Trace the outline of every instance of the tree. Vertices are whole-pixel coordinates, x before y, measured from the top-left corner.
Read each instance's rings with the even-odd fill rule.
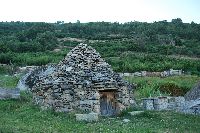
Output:
[[[174,24],[178,24],[177,25],[183,24],[183,23],[181,18],[175,18],[177,19],[172,19],[172,21],[170,21]]]

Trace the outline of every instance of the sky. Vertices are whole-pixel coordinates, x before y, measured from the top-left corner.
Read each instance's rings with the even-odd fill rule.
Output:
[[[76,22],[78,19],[81,22],[94,22],[98,21],[115,22],[119,22],[121,23],[133,21],[150,22],[166,20],[169,22],[175,18],[181,18],[184,23],[189,23],[193,21],[196,23],[200,23],[200,0],[0,0],[0,21],[13,21],[36,22],[54,22],[58,21],[71,22]]]

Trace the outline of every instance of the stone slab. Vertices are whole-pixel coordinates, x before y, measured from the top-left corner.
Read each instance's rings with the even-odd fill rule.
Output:
[[[98,118],[98,113],[91,113],[87,114],[75,114],[77,122],[78,121],[88,121],[86,122],[98,121],[99,117]]]
[[[20,93],[19,89],[6,89],[0,88],[0,100],[7,99],[19,99],[20,97]]]
[[[133,111],[128,113],[133,116],[138,115],[144,113],[144,111]]]

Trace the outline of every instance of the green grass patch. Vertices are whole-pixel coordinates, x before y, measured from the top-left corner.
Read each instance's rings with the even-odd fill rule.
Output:
[[[127,80],[132,83],[136,83],[137,85],[137,87],[134,93],[135,97],[137,98],[141,98],[155,96],[161,96],[165,95],[178,96],[183,95],[188,91],[193,88],[195,84],[199,81],[200,81],[200,77],[191,75],[186,75],[182,76],[175,76],[163,78],[157,77],[126,77]]]
[[[11,70],[11,68],[7,66],[0,66],[0,74],[8,74]]]
[[[0,132],[13,132],[17,133],[30,132],[74,132],[86,133],[95,132],[139,132],[196,132],[200,131],[200,116],[188,115],[165,111],[161,112],[150,111],[146,111],[142,114],[133,117],[133,116],[126,115],[121,117],[104,118],[100,118],[99,122],[86,123],[88,122],[77,122],[73,114],[65,113],[56,113],[50,110],[46,111],[42,111],[36,106],[31,102],[31,96],[27,94],[23,93],[21,99],[17,100],[6,100],[0,101]],[[121,122],[126,118],[130,120],[130,122],[126,123]]]
[[[15,76],[5,75],[0,75],[0,87],[5,88],[15,88],[20,78],[19,76]]]

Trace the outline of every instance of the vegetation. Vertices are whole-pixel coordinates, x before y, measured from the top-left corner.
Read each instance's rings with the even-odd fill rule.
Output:
[[[4,63],[13,62],[14,64],[18,66],[35,65],[46,65],[48,63],[58,63],[58,61],[62,59],[66,54],[67,52],[68,54],[69,49],[63,49],[63,50],[58,53],[58,52],[51,51],[39,52],[31,53],[33,52],[23,53],[4,53],[0,54],[0,58],[3,64]]]
[[[168,54],[174,51],[169,52],[171,50],[180,50],[182,49],[181,53],[185,54],[199,56],[199,51],[195,48],[199,48],[199,42],[200,38],[199,31],[200,25],[193,22],[191,24],[183,23],[181,19],[174,19],[170,22],[162,21],[151,23],[134,22],[130,22],[122,24],[118,23],[101,22],[79,23],[81,22],[73,23],[45,23],[23,22],[0,22],[1,47],[1,51],[6,52],[6,51],[19,52],[30,52],[51,50],[57,46],[58,42],[57,38],[71,37],[82,38],[87,40],[91,39],[100,40],[123,41],[132,45],[132,48],[138,48],[134,50],[145,51],[149,49],[155,50],[161,53],[167,54],[166,51],[161,51],[155,49],[160,49],[165,50],[169,48]],[[173,45],[177,46],[178,47],[173,47]],[[156,51],[149,51],[154,52]]]
[[[103,58],[105,58],[113,67],[115,71],[126,72],[130,72],[142,70],[155,71],[165,70],[171,68],[178,69],[182,69],[187,72],[191,72],[193,74],[200,74],[200,66],[199,62],[200,52],[200,25],[193,22],[189,23],[183,23],[181,19],[178,18],[171,21],[172,22],[162,21],[152,23],[132,22],[121,24],[120,23],[100,22],[80,23],[80,20],[75,23],[65,23],[61,21],[54,23],[18,22],[0,22],[0,63],[7,64],[14,64],[15,66],[34,65],[43,65],[48,63],[57,62],[66,55],[69,50],[81,41],[89,44],[100,52]],[[57,52],[51,52],[57,48],[61,50]],[[74,38],[78,38],[78,42],[76,39],[69,39],[69,37]],[[184,56],[184,58],[180,58],[180,56]]]
[[[145,70],[148,71],[162,71],[171,69],[181,69],[185,72],[187,73],[188,72],[190,73],[199,75],[200,73],[200,63],[198,60],[188,59],[184,59],[173,57],[166,56],[162,55],[154,54],[134,53],[130,52],[128,53],[124,53],[120,56],[118,58],[114,57],[114,58],[111,57],[107,57],[106,59],[108,63],[112,65],[114,70],[118,72],[130,72],[141,71]]]
[[[6,66],[0,66],[0,74],[7,74],[12,71],[10,67]]]
[[[100,22],[80,23],[80,20],[75,23],[65,23],[59,20],[57,23],[15,22],[0,22],[0,64],[9,64],[9,66],[0,65],[0,87],[12,88],[16,86],[19,78],[11,76],[5,76],[5,74],[13,74],[13,70],[18,66],[35,65],[44,65],[48,63],[57,63],[68,53],[70,49],[74,47],[80,42],[85,42],[95,48],[109,64],[111,64],[114,70],[120,72],[132,72],[144,70],[149,71],[163,71],[171,68],[176,69],[182,69],[188,73],[200,75],[200,25],[193,22],[189,23],[183,23],[181,19],[177,18],[170,22],[162,21],[152,23],[132,22],[121,24],[120,23]],[[22,92],[20,100],[6,100],[0,101],[0,132],[91,132],[196,132],[200,131],[200,116],[186,115],[167,111],[157,112],[145,111],[143,114],[132,117],[125,113],[122,116],[113,118],[100,118],[99,122],[88,123],[75,121],[74,114],[66,113],[57,113],[50,110],[42,111],[32,103],[30,95]],[[135,91],[135,97],[140,98],[152,96],[167,95],[184,95],[200,78],[196,76],[182,76],[178,77],[172,77],[164,78],[154,77],[138,78],[140,77],[126,78],[131,82],[136,83],[137,87]],[[122,123],[124,118],[132,120],[127,123]]]
[[[8,100],[0,101],[0,132],[13,132],[17,133],[28,132],[84,132],[192,132],[194,133],[200,131],[200,116],[188,115],[165,111],[159,112],[150,111],[146,111],[142,114],[133,117],[127,114],[123,116],[119,117],[111,118],[100,118],[100,121],[96,122],[89,123],[83,122],[77,122],[73,114],[59,113],[54,112],[49,110],[45,111],[41,111],[38,107],[33,105],[30,98],[30,95],[22,93],[21,99],[17,100]],[[124,118],[127,118],[131,121],[127,123],[122,122]]]
[[[200,79],[200,77],[196,76],[190,76],[184,75],[186,76],[176,76],[163,78],[157,77],[126,77],[126,78],[129,82],[137,84],[136,90],[134,91],[134,95],[137,99],[142,98],[157,96],[169,95],[174,96],[182,96],[188,91],[195,86],[195,85]]]
[[[7,76],[3,75],[0,75],[0,89],[1,87],[4,88],[15,88],[18,82],[19,78],[19,76],[13,76],[5,75]]]

